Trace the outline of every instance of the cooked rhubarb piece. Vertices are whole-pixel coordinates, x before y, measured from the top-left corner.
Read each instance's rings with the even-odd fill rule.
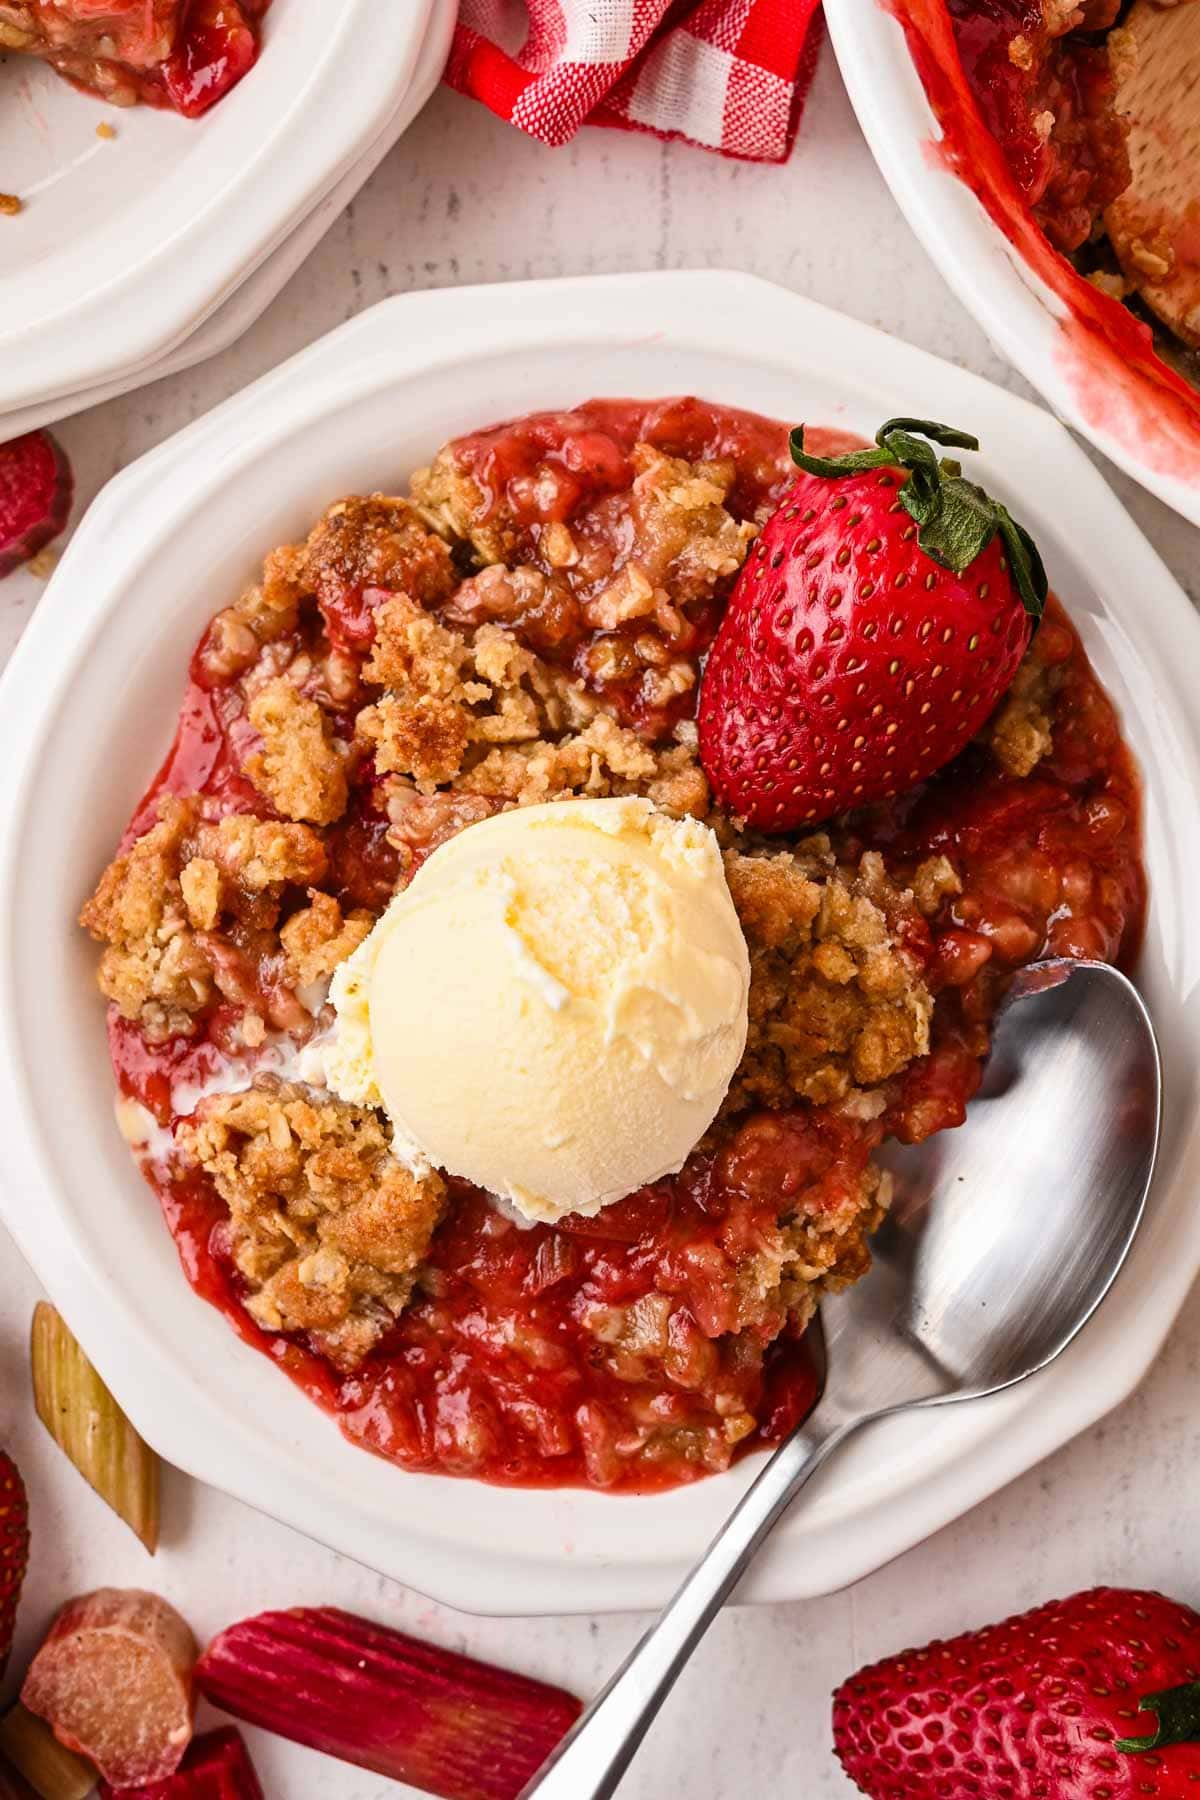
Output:
[[[192,1737],[192,1670],[197,1649],[189,1627],[173,1607],[153,1593],[109,1588],[74,1599],[61,1610],[26,1676],[21,1698],[30,1711],[47,1720],[62,1746],[89,1759],[109,1785],[120,1788],[161,1780],[176,1771]]]
[[[301,1608],[261,1614],[228,1628],[212,1642],[196,1666],[196,1685],[211,1703],[289,1739],[450,1800],[514,1800],[581,1712],[580,1702],[562,1690],[428,1644],[334,1608]]]
[[[74,488],[71,466],[63,450],[47,431],[37,431],[0,444],[0,579],[28,560],[62,531],[69,515]]]
[[[102,1800],[263,1800],[262,1788],[240,1733],[232,1727],[225,1727],[194,1739],[177,1771],[163,1780],[119,1789],[101,1781],[99,1792]]]
[[[152,1555],[158,1545],[159,1461],[126,1417],[56,1310],[44,1301],[35,1308],[31,1338],[31,1361],[36,1411],[43,1424],[89,1484],[132,1529]]]
[[[91,1766],[60,1744],[47,1724],[18,1702],[0,1720],[0,1760],[7,1774],[9,1767],[16,1772],[15,1793],[19,1800],[24,1800],[25,1792],[31,1791],[42,1800],[83,1800],[95,1786],[95,1774]],[[0,1781],[0,1798],[9,1799]]]
[[[0,1678],[4,1674],[14,1636],[17,1604],[27,1568],[29,1549],[28,1503],[22,1478],[14,1461],[6,1451],[0,1450]]]

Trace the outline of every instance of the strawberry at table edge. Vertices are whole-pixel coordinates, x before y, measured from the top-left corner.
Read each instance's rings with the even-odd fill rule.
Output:
[[[943,1795],[972,1793],[984,1800],[1178,1800],[1200,1793],[1200,1613],[1155,1592],[1096,1587],[984,1628],[893,1656],[860,1670],[837,1689],[832,1700],[835,1751],[848,1775],[871,1800],[932,1800]]]
[[[791,434],[791,454],[802,471],[771,516],[738,577],[704,672],[697,714],[701,759],[718,800],[752,827],[768,832],[792,831],[909,788],[952,760],[979,731],[1012,681],[1045,607],[1047,579],[1035,542],[985,490],[964,478],[958,461],[939,457],[926,439],[954,449],[978,449],[976,438],[932,421],[892,419],[877,432],[876,446],[827,459],[805,451],[803,426]]]

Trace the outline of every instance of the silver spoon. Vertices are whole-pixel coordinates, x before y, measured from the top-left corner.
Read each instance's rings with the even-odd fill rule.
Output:
[[[1053,1361],[1078,1334],[1113,1284],[1140,1223],[1156,1157],[1161,1113],[1161,1069],[1152,1025],[1141,999],[1125,977],[1103,964],[1054,960],[1019,972],[999,1017],[984,1080],[963,1127],[887,1157],[897,1183],[893,1209],[874,1241],[875,1265],[864,1281],[820,1307],[826,1366],[822,1396],[814,1412],[779,1447],[665,1610],[521,1796],[525,1800],[608,1800],[687,1660],[770,1531],[816,1468],[856,1430],[895,1411],[971,1401],[1015,1385]]]

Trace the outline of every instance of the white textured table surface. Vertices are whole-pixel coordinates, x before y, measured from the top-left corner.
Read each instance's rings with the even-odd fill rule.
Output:
[[[827,52],[795,156],[784,169],[746,167],[625,133],[592,132],[555,154],[527,142],[470,103],[442,92],[256,329],[223,359],[72,420],[60,429],[74,461],[83,502],[124,464],[312,339],[383,296],[409,288],[640,268],[735,266],[769,277],[1007,384],[1020,387],[946,289],[898,214],[861,140]],[[1198,1379],[1200,1305],[1193,1296],[1161,1361],[1140,1392],[1107,1421],[967,1517],[853,1590],[813,1604],[726,1612],[682,1681],[621,1790],[631,1800],[664,1800],[682,1792],[701,1800],[833,1800],[851,1793],[829,1750],[828,1691],[860,1661],[1099,1580],[1163,1586],[1200,1601],[1200,1574],[1192,1551],[1200,1524]],[[200,1636],[265,1605],[333,1602],[553,1679],[587,1695],[629,1647],[643,1624],[638,1618],[485,1621],[445,1611],[182,1477],[167,1479],[164,1546],[153,1564],[76,1477],[32,1418],[24,1346],[37,1286],[0,1230],[0,1441],[12,1442],[32,1490],[34,1550],[15,1665],[19,1667],[61,1598],[101,1583],[154,1585],[180,1605]],[[251,1733],[268,1800],[384,1800],[397,1786]],[[1200,593],[1200,537],[1112,471],[1113,484],[1195,599]],[[41,590],[24,572],[0,586],[0,658],[10,651]]]

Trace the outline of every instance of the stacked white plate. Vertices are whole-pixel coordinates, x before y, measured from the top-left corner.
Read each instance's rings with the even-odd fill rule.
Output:
[[[31,59],[14,56],[0,65],[0,188],[22,197],[22,212],[0,219],[0,259],[4,298],[0,328],[0,442],[192,365],[228,347],[258,318],[421,109],[438,81],[448,52],[457,0],[404,0],[396,6],[365,0],[276,0],[266,17],[262,55],[253,71],[204,118],[192,122],[145,106],[121,112],[83,94]],[[105,121],[116,129],[114,139],[96,133]]]

